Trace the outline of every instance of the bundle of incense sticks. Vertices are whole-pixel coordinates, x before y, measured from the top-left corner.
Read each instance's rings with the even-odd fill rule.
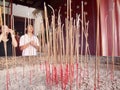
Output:
[[[51,17],[51,21],[49,21],[46,4],[44,3],[45,26],[45,28],[43,23],[42,28],[42,30],[40,34],[40,39],[41,43],[39,44],[41,45],[40,50],[41,54],[46,47],[46,49],[45,56],[43,57],[46,62],[42,64],[45,69],[46,77],[46,84],[49,85],[54,85],[54,84],[58,85],[60,79],[61,86],[63,90],[65,90],[68,84],[69,84],[71,90],[75,77],[76,84],[78,89],[81,87],[85,77],[84,78],[83,74],[88,77],[89,73],[88,68],[88,55],[90,55],[89,42],[88,44],[89,34],[88,32],[89,28],[89,20],[87,20],[87,16],[85,11],[84,10],[84,3],[85,2],[81,1],[81,18],[80,15],[76,15],[76,19],[74,19],[72,18],[71,7],[71,0],[67,0],[67,16],[65,20],[65,24],[62,24],[60,14],[60,9],[58,13],[58,18],[56,21],[55,17],[56,17],[54,9],[49,4],[48,6],[52,11],[53,15]],[[94,75],[94,90],[95,90],[100,87],[99,86],[100,76],[99,77],[100,68],[99,49],[99,16],[100,0],[97,0],[97,28],[96,51],[96,55]],[[35,68],[33,64],[31,68],[31,58],[29,57],[28,56],[30,68],[29,69],[29,74],[30,86],[32,83],[33,77]],[[6,54],[6,88],[7,90],[9,89],[8,85],[9,86],[10,77],[8,67],[7,53]],[[113,47],[112,60],[113,64],[112,70],[113,76],[111,76],[111,77],[113,81],[114,71],[114,44],[113,42]],[[4,25],[6,25],[5,20],[5,0],[4,1],[3,3],[4,7]],[[25,75],[24,76],[25,71],[24,68],[25,64],[24,66],[25,61],[24,63],[23,61],[23,79]],[[84,36],[85,38],[85,53],[83,52],[84,46]],[[113,19],[113,29],[114,31],[114,14],[111,16],[113,16],[112,21]],[[17,81],[17,79],[16,70],[14,70],[14,74]],[[28,24],[31,24],[31,22],[28,15]],[[115,32],[113,31],[113,41]],[[5,42],[5,52],[7,52]],[[82,54],[85,54],[85,58],[83,58]],[[26,18],[25,20],[25,27],[26,25]],[[107,62],[107,68],[108,66],[108,60]],[[0,16],[1,14],[1,9],[0,11]],[[1,20],[0,23],[2,23],[2,20],[0,19]],[[16,65],[16,63],[13,64]]]

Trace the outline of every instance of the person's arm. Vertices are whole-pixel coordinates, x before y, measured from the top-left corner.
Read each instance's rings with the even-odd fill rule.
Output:
[[[27,43],[27,44],[20,46],[20,50],[23,50],[27,48],[30,44],[31,43]]]
[[[10,30],[9,28],[12,40],[12,45],[15,47],[17,47],[18,44],[15,38],[14,32],[11,28]]]

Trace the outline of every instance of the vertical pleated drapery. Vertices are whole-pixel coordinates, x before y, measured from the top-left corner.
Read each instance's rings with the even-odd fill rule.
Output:
[[[101,32],[100,30],[101,36],[100,35],[101,41],[101,48],[102,56],[112,56],[113,52],[114,54],[114,56],[120,56],[120,0],[100,0],[100,24]]]

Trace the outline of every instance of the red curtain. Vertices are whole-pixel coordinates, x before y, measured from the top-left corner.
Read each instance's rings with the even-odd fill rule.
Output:
[[[120,0],[100,0],[100,17],[101,33],[101,47],[102,55],[104,56],[108,56],[106,55],[110,56],[114,55],[115,56],[120,56]]]

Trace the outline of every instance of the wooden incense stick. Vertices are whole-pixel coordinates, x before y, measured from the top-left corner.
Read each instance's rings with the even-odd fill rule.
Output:
[[[47,39],[46,37],[47,47],[47,53],[48,59],[46,60],[49,60],[49,44],[48,40],[49,42],[48,36],[49,32],[48,31],[49,27],[49,23],[48,19],[47,12],[46,4],[44,2],[44,9],[45,21],[45,25],[46,35]]]
[[[89,21],[86,20],[86,12],[84,12],[84,33],[86,42],[85,43],[85,64],[87,65],[85,65],[87,68],[88,58],[88,52],[89,48],[88,39],[88,29]]]
[[[114,18],[115,20],[114,9],[114,1],[113,3],[112,16],[112,81],[114,78],[114,56],[115,48],[114,50],[115,44],[114,45],[115,42],[115,24],[114,26],[115,22]]]
[[[6,65],[6,90],[10,89],[9,88],[8,83],[9,85],[9,74],[8,65],[7,52],[7,44],[5,40],[4,42],[4,49],[5,53]],[[3,0],[3,9],[4,21],[3,28],[2,28],[3,30],[6,24],[6,20],[5,11],[5,0]],[[6,33],[4,29],[3,31],[6,36]]]
[[[65,41],[63,30],[64,25],[63,23],[61,32],[62,34],[62,40],[61,38],[62,42],[62,58],[64,62],[65,60],[65,43],[64,39]]]
[[[80,38],[80,16],[79,14],[77,21],[78,19],[77,24],[77,33],[76,42],[77,46],[76,44],[77,54],[77,63],[76,67],[78,72],[77,73],[77,74],[81,73],[82,69],[81,70],[82,62],[81,60],[80,66],[80,70],[78,69],[79,65],[80,53],[79,49],[80,51],[80,42],[79,44]],[[80,84],[82,79],[81,80],[81,75],[82,74],[78,75],[77,79],[78,83],[78,89],[79,87],[79,77],[80,79]],[[80,72],[79,73],[79,71],[80,71]]]
[[[7,46],[5,41],[4,43],[5,54],[6,62],[6,67],[8,71],[8,67],[7,56]],[[6,21],[5,10],[5,0],[3,0],[3,8],[4,20],[4,27],[6,25]],[[6,34],[5,30],[3,30],[5,33]],[[4,29],[4,28],[5,27],[1,28]]]
[[[0,5],[0,26],[4,25],[3,24],[2,19],[2,7]]]
[[[80,54],[81,52],[80,61],[81,65],[80,63],[82,69],[82,65],[83,65],[82,63],[83,59],[82,61],[83,57],[82,59],[83,49],[83,35],[84,27],[83,23],[84,19],[83,16],[84,18],[84,12],[83,14],[84,8],[84,4],[82,0],[81,5],[81,28],[82,26],[81,33],[81,50]]]
[[[42,26],[41,31],[41,35],[42,33],[41,37],[42,39],[41,44],[40,48],[41,46],[41,52],[45,53],[44,49],[45,51],[45,29],[42,21],[42,25],[40,26]]]
[[[97,35],[96,44],[96,54],[95,67],[95,71],[94,84],[94,90],[96,90],[97,86],[97,76],[99,73],[98,74],[99,70],[98,71],[99,67],[99,61],[98,57],[99,53],[99,12],[100,4],[100,0],[96,0],[97,6],[97,33],[96,37]]]
[[[59,38],[58,36],[59,40],[58,38],[59,43],[58,41],[59,47],[58,45],[59,49],[58,49],[60,60],[59,59],[60,63],[62,59],[62,31],[61,20],[60,15],[60,11],[59,9],[58,16],[58,34]]]
[[[79,43],[80,33],[79,29],[80,31],[80,15],[78,15],[76,21],[76,51],[77,61],[79,64],[79,46],[80,48]]]
[[[53,46],[54,58],[55,61],[53,62],[56,62],[57,56],[56,47],[57,49],[56,44],[56,37],[55,24],[55,12],[53,8],[49,5],[48,5],[52,10],[53,13],[52,18],[52,23],[53,35]]]
[[[15,16],[11,15],[11,28],[14,32],[15,35],[14,24],[14,17]],[[16,49],[13,45],[12,47],[12,54],[15,58],[16,56]],[[16,32],[16,34],[17,34],[17,33]]]
[[[69,38],[69,31],[68,33],[69,29],[68,31],[69,27],[68,29],[69,25],[69,18],[70,6],[70,0],[67,0],[67,17],[65,21],[65,23],[66,29],[65,27],[66,31],[65,30],[66,34],[66,62],[68,62],[69,58],[68,54],[69,56],[69,46],[70,48],[68,40]]]
[[[17,48],[13,47],[13,54],[14,62],[13,60],[14,64],[14,73],[16,81],[17,81],[17,75],[15,67],[16,67],[16,49]],[[11,15],[11,26],[12,24],[11,28],[14,30],[15,30],[14,25],[14,17],[15,16]],[[14,33],[15,33],[15,32],[14,31]],[[17,33],[16,32],[16,34],[17,34]]]

